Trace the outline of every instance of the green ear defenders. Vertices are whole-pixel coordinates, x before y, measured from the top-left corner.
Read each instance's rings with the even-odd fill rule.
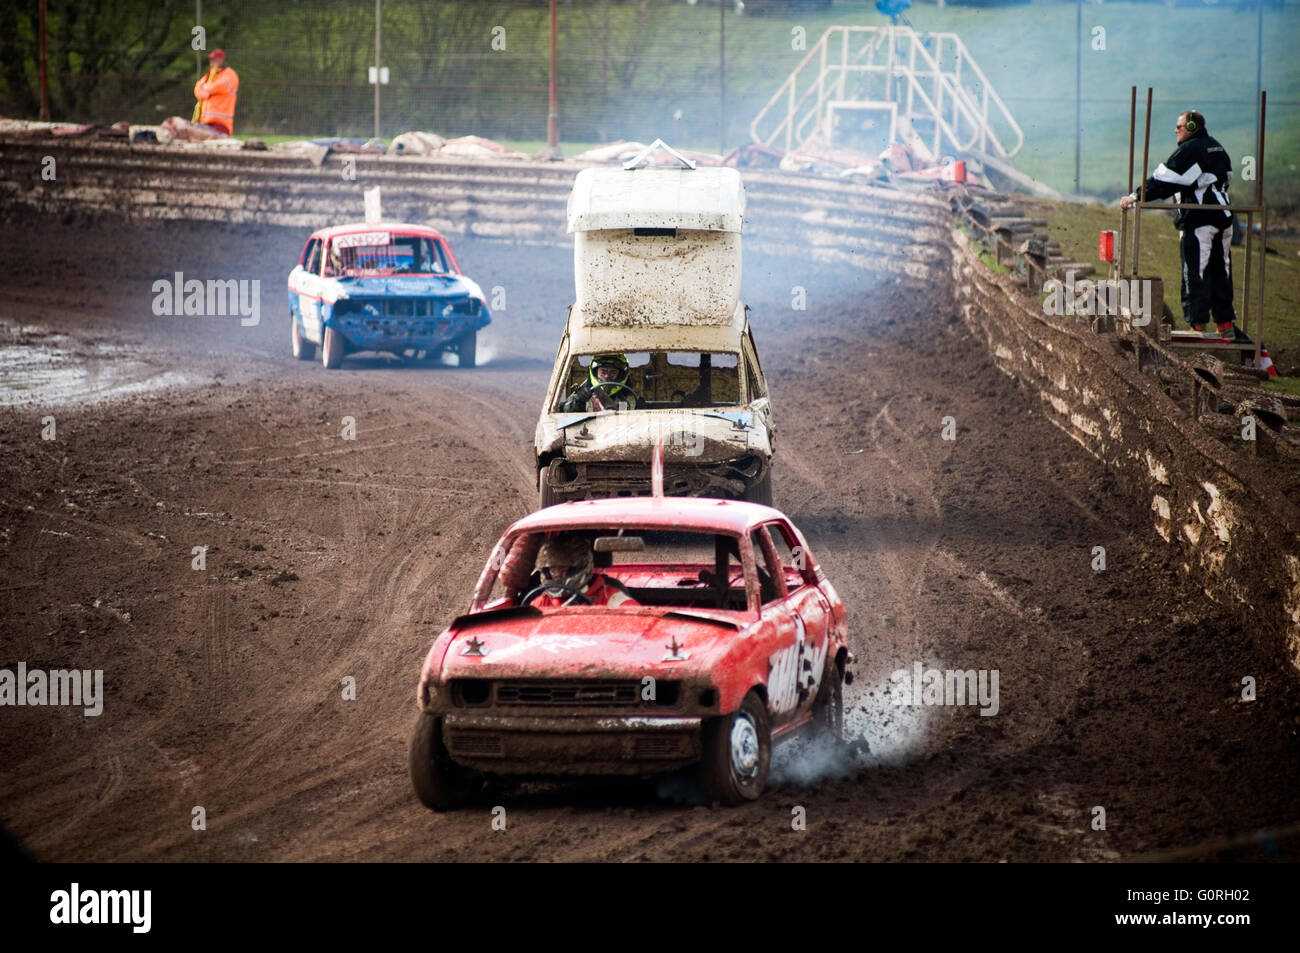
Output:
[[[1197,130],[1198,126],[1195,120],[1189,115],[1184,124],[1187,132],[1191,133]]]

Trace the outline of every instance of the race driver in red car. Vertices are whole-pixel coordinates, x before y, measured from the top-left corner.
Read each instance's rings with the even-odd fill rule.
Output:
[[[554,588],[545,589],[531,604],[539,608],[587,604],[574,593],[581,593],[593,606],[634,607],[639,605],[628,593],[619,581],[602,573],[595,572],[591,543],[584,537],[573,534],[565,534],[545,541],[540,548],[536,565],[543,587],[553,583]]]

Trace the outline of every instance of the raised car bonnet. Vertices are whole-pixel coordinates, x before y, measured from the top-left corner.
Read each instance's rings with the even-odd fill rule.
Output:
[[[578,174],[568,206],[569,231],[575,235],[575,307],[589,326],[633,326],[683,324],[724,325],[731,323],[740,301],[741,259],[741,229],[745,204],[743,184],[737,171],[729,168],[584,169]]]
[[[592,231],[643,228],[741,232],[745,203],[743,183],[736,169],[723,167],[690,169],[668,168],[619,169],[591,168],[578,172],[568,205],[568,232],[579,234]]]

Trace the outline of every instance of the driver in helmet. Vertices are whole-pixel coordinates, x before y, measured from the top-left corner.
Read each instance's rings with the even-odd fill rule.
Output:
[[[591,543],[584,537],[574,534],[564,534],[545,541],[540,548],[536,564],[543,588],[552,583],[555,587],[546,589],[530,603],[539,608],[586,604],[574,594],[579,592],[594,606],[634,607],[639,605],[616,579],[594,571]]]
[[[576,389],[560,406],[563,412],[595,412],[618,409],[636,409],[637,401],[636,394],[627,385],[629,366],[626,356],[622,354],[603,354],[594,356],[589,367],[588,381]]]

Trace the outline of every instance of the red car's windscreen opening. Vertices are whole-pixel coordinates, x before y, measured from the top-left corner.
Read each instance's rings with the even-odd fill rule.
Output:
[[[482,602],[512,605],[544,581],[536,563],[544,542],[563,536],[589,550],[593,574],[604,576],[627,591],[639,605],[721,609],[742,611],[748,608],[748,595],[738,536],[723,534],[624,528],[605,530],[578,530],[561,533],[520,534],[511,541],[508,551],[499,557],[501,567]]]

